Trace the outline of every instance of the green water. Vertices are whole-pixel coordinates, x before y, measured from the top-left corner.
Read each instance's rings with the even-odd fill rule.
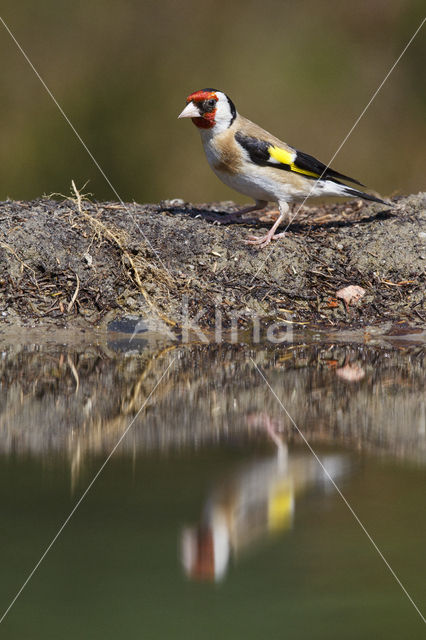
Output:
[[[423,638],[425,625],[305,445],[278,423],[280,406],[268,412],[269,392],[248,367],[245,346],[220,350],[204,347],[202,352],[186,347],[179,351],[180,364],[136,422],[4,620],[0,629],[3,638],[223,638]],[[35,345],[3,348],[0,424],[1,557],[0,608],[4,611],[129,423],[123,398],[137,387],[139,406],[152,388],[146,367],[156,375],[154,355],[114,353],[92,344],[83,348]],[[420,391],[422,347],[372,350],[350,346],[304,346],[281,368],[269,369],[263,352],[264,370],[276,384],[288,377],[293,396],[285,405],[297,418],[333,478],[418,606],[424,611],[426,560],[424,551],[426,479],[424,449],[424,397]],[[210,530],[218,513],[226,513],[228,546],[220,571],[196,572],[197,541]],[[349,384],[347,397],[342,382],[330,379],[330,366],[320,367],[321,358],[334,363],[339,353],[356,360],[366,373],[363,379]],[[342,416],[335,422],[336,402],[350,416],[352,398],[360,407],[363,423],[341,428]],[[404,406],[404,424],[395,436],[388,423],[396,406]],[[192,533],[192,562],[183,556],[184,531]],[[297,408],[299,382],[303,390],[305,423]],[[65,359],[69,356],[79,377],[79,387]],[[173,350],[158,363],[160,371],[172,356]],[[185,369],[185,360],[198,362],[199,368]],[[267,429],[268,416],[273,414],[272,436]]]

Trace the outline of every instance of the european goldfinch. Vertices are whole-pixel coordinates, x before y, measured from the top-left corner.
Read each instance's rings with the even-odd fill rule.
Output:
[[[262,209],[270,202],[277,202],[280,215],[267,234],[261,237],[251,236],[246,242],[262,248],[285,234],[275,232],[289,210],[289,202],[317,196],[353,196],[387,205],[383,200],[344,184],[340,180],[348,181],[364,186],[359,182],[332,169],[315,158],[294,148],[280,140],[238,113],[232,100],[224,93],[214,89],[208,88],[191,93],[186,100],[187,104],[178,118],[190,118],[200,131],[203,146],[209,163],[215,174],[227,185],[255,200],[255,205],[241,210],[238,215]]]

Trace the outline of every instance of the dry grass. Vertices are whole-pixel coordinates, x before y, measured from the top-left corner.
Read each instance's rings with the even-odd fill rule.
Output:
[[[170,326],[176,326],[175,322],[163,314],[156,305],[153,299],[153,296],[149,295],[142,283],[142,278],[146,277],[147,273],[152,273],[154,266],[141,256],[134,258],[126,248],[127,240],[126,234],[121,230],[115,229],[89,214],[84,208],[84,197],[76,187],[74,180],[72,180],[72,188],[75,195],[74,203],[75,202],[80,215],[87,220],[97,234],[100,240],[105,239],[117,247],[122,254],[121,261],[125,268],[126,260],[131,269],[129,274],[131,279],[141,293],[151,310]],[[158,269],[158,266],[155,270],[156,284],[166,286],[170,285],[170,276],[167,271]]]

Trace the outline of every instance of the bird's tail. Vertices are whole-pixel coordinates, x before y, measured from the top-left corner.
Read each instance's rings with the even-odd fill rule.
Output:
[[[348,195],[356,197],[375,202],[390,206],[390,203],[385,201],[370,194],[361,191],[351,187],[344,185],[344,190],[343,188],[344,195]]]

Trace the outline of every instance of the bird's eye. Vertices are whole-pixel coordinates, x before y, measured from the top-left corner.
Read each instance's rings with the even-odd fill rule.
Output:
[[[214,99],[210,99],[208,100],[207,101],[207,105],[210,109],[211,108],[215,107],[216,104],[216,100]]]

